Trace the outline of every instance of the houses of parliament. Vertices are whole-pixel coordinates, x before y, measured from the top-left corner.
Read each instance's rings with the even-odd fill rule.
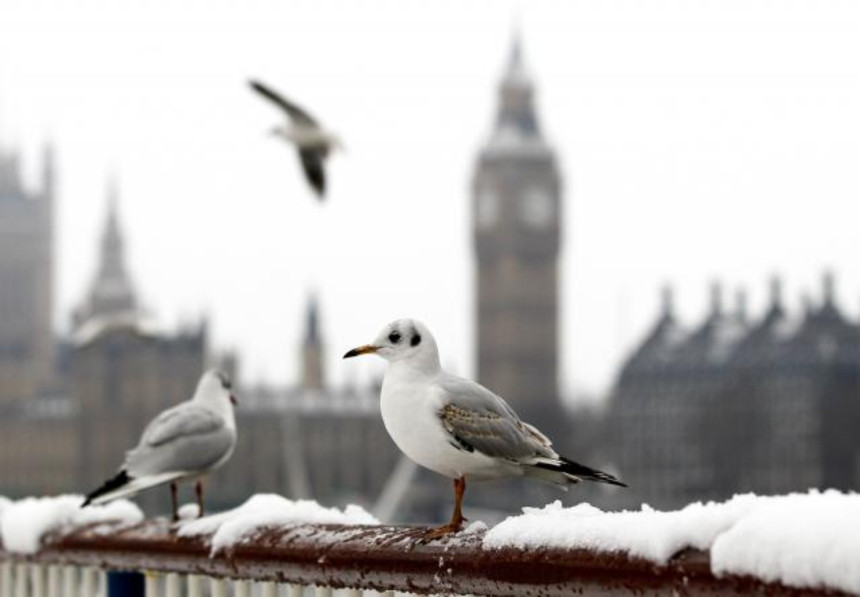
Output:
[[[241,403],[237,410],[239,443],[231,462],[214,477],[211,494],[216,506],[230,506],[247,497],[249,489],[336,504],[355,501],[370,506],[385,489],[401,456],[383,428],[378,408],[378,387],[333,389],[325,380],[321,318],[315,299],[306,306],[304,336],[297,343],[302,378],[289,388],[262,387],[241,378],[237,356],[221,354],[209,344],[206,321],[168,333],[153,325],[146,310],[140,305],[127,254],[119,188],[109,185],[101,237],[93,241],[98,261],[88,291],[71,315],[71,332],[58,340],[51,319],[54,297],[54,221],[57,184],[53,152],[45,150],[41,189],[27,189],[21,180],[17,156],[0,141],[0,410],[0,494],[15,496],[86,491],[117,467],[128,444],[157,412],[189,396],[204,366],[219,365],[237,378]],[[511,399],[524,416],[557,425],[561,408],[557,390],[558,268],[560,236],[561,185],[554,154],[542,135],[533,100],[533,85],[523,63],[519,44],[514,42],[499,88],[499,108],[488,140],[478,159],[473,183],[477,277],[475,304],[478,374],[488,386]],[[150,491],[139,498],[143,505],[156,507],[164,497]]]
[[[568,497],[607,507],[638,506],[643,500],[659,508],[746,491],[769,493],[820,487],[854,487],[860,480],[860,456],[852,427],[860,413],[860,326],[841,315],[828,277],[820,301],[798,317],[787,316],[777,282],[767,314],[753,321],[741,306],[729,313],[715,289],[710,316],[698,329],[688,329],[677,321],[669,292],[654,327],[623,363],[601,417],[566,410],[558,391],[560,335],[559,308],[564,301],[559,284],[563,234],[564,184],[556,155],[541,126],[532,77],[515,39],[499,83],[497,113],[474,165],[470,203],[475,271],[472,301],[477,379],[510,402],[516,412],[555,439],[558,450],[594,466],[616,470],[631,487],[626,492],[587,486]],[[209,494],[215,507],[233,506],[253,492],[274,492],[333,505],[355,502],[371,507],[382,502],[391,518],[439,517],[447,510],[448,484],[409,469],[385,431],[379,414],[378,387],[333,388],[326,382],[320,309],[312,298],[304,314],[304,336],[295,342],[302,362],[300,379],[291,387],[262,387],[242,378],[237,355],[221,353],[209,343],[206,320],[168,333],[157,328],[139,303],[126,246],[119,188],[109,184],[101,237],[93,240],[98,261],[88,291],[72,314],[70,332],[58,339],[52,322],[57,171],[53,151],[45,150],[40,188],[28,190],[21,180],[18,157],[0,141],[0,496],[85,492],[119,466],[121,456],[155,413],[190,396],[203,367],[217,364],[237,378],[239,443],[232,460],[215,475]],[[503,514],[561,497],[558,493],[515,481],[475,488],[469,507]],[[167,497],[156,491],[138,497],[144,507],[162,512]]]

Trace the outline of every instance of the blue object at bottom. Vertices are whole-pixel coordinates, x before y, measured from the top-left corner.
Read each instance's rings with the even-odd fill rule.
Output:
[[[107,597],[145,597],[145,579],[143,574],[138,572],[111,571],[107,573]]]

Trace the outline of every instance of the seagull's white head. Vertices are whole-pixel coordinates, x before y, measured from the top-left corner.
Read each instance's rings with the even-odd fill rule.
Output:
[[[227,412],[231,412],[237,401],[233,393],[232,381],[228,375],[221,371],[213,368],[206,371],[201,377],[198,383],[193,400],[202,402],[219,411]]]
[[[400,362],[408,363],[424,370],[436,370],[440,369],[438,349],[434,338],[427,327],[421,322],[411,319],[399,319],[387,325],[372,343],[360,346],[347,352],[343,358],[350,358],[365,354],[377,354],[391,363]]]

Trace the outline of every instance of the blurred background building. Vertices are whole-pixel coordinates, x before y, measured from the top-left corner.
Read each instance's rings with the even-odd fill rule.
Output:
[[[554,153],[542,134],[533,98],[534,90],[530,76],[524,65],[519,41],[515,40],[499,90],[498,111],[492,132],[479,156],[473,183],[473,231],[477,266],[474,316],[477,323],[477,373],[480,382],[508,399],[521,416],[544,426],[558,423],[562,414],[558,386],[559,310],[559,256],[561,241],[561,182]]]
[[[54,263],[52,258],[54,219],[54,182],[53,159],[50,150],[44,150],[42,186],[37,190],[26,190],[22,181],[18,154],[4,150],[0,144],[0,405],[4,405],[36,395],[49,384],[53,370],[54,340],[52,324]]]
[[[205,319],[176,331],[160,330],[140,301],[128,266],[116,185],[111,184],[94,279],[79,308],[73,313],[70,336],[55,340],[50,324],[51,225],[50,194],[29,195],[21,188],[16,158],[4,155],[0,177],[0,224],[4,248],[0,307],[2,367],[16,374],[5,376],[0,397],[0,493],[11,496],[89,491],[119,467],[123,454],[155,414],[191,396],[204,366],[216,365],[237,377],[237,356],[216,352],[209,346]],[[213,507],[231,506],[247,498],[249,488],[336,503],[358,501],[369,505],[384,485],[397,454],[379,419],[377,388],[334,390],[326,384],[322,368],[322,347],[317,300],[311,299],[307,308],[305,337],[301,340],[302,380],[293,388],[245,387],[239,391],[239,444],[231,464],[216,477],[211,494]],[[144,506],[157,512],[167,496],[151,491],[139,497]],[[49,153],[46,164],[46,189],[52,188],[52,167]]]
[[[664,292],[662,310],[650,331],[621,366],[605,410],[567,412],[559,393],[560,293],[559,274],[563,202],[562,179],[554,152],[543,133],[534,100],[535,90],[518,42],[514,42],[500,83],[495,124],[477,159],[472,184],[473,241],[476,266],[474,304],[477,374],[480,381],[510,401],[523,418],[550,433],[560,451],[590,465],[615,471],[632,486],[624,492],[591,485],[571,493],[570,501],[587,500],[604,507],[676,506],[694,499],[724,498],[736,492],[773,493],[817,487],[853,488],[860,482],[860,458],[854,430],[860,418],[860,326],[843,316],[834,298],[832,275],[826,277],[821,298],[797,315],[785,309],[778,279],[772,282],[770,307],[759,317],[748,316],[743,295],[731,309],[724,307],[720,287],[713,287],[710,315],[692,330],[676,318],[671,291]],[[9,496],[88,491],[113,472],[148,420],[160,410],[190,396],[204,366],[219,365],[239,381],[239,443],[232,461],[214,476],[210,494],[213,508],[234,505],[253,492],[272,492],[334,504],[354,502],[373,507],[383,518],[444,519],[450,508],[450,487],[444,479],[418,471],[402,459],[381,425],[377,386],[332,388],[325,377],[323,318],[316,296],[307,300],[303,338],[296,339],[300,378],[288,388],[263,385],[242,377],[240,356],[211,347],[205,318],[176,330],[160,329],[143,305],[132,277],[116,183],[109,186],[105,218],[92,285],[73,314],[70,334],[57,339],[52,328],[55,164],[51,151],[45,151],[41,189],[33,191],[23,186],[16,154],[0,147],[0,491]],[[467,512],[485,519],[564,496],[554,490],[514,481],[471,487]],[[148,508],[163,510],[167,493],[151,492],[139,498]]]
[[[744,294],[739,294],[735,308],[725,309],[719,284],[711,289],[711,312],[698,327],[688,328],[675,317],[671,290],[664,291],[663,307],[651,331],[623,364],[610,402],[608,445],[632,490],[614,495],[618,502],[631,507],[643,501],[655,506],[674,507],[694,500],[721,499],[743,492],[766,494],[802,491],[813,487],[852,490],[860,483],[860,447],[855,430],[860,417],[860,325],[845,318],[835,300],[833,275],[825,274],[819,301],[807,301],[803,313],[790,313],[784,305],[779,278],[771,281],[770,304],[764,314],[753,319],[747,314]]]

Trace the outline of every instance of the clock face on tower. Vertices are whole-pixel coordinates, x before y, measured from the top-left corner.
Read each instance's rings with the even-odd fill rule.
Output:
[[[495,225],[498,219],[498,199],[495,193],[490,189],[485,188],[479,191],[477,201],[476,216],[478,227],[484,229],[490,228]]]
[[[545,188],[537,187],[531,187],[526,189],[519,206],[519,215],[522,222],[531,228],[542,229],[549,227],[553,220],[554,214],[553,197]]]

